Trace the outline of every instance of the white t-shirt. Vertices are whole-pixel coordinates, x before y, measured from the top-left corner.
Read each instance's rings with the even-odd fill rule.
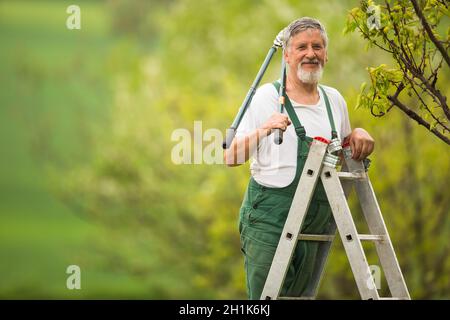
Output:
[[[283,141],[281,145],[275,145],[273,134],[261,140],[257,149],[252,156],[250,168],[253,178],[260,184],[269,187],[284,187],[290,184],[295,177],[298,139],[292,123],[283,134]],[[274,112],[279,112],[278,93],[273,84],[267,83],[258,88],[236,132],[236,137],[242,137],[261,127]],[[331,139],[331,129],[324,98],[320,89],[318,88],[320,98],[318,103],[314,105],[302,105],[294,101],[290,100],[300,122],[306,131],[306,135],[312,138],[318,136]],[[336,89],[326,86],[322,86],[326,93],[330,103],[337,133],[341,141],[350,134],[351,130],[346,103],[343,97]],[[285,108],[282,113],[287,114]]]

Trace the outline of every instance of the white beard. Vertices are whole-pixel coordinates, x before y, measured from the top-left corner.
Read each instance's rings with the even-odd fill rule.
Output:
[[[310,72],[303,70],[301,66],[301,63],[299,63],[297,73],[299,80],[305,83],[310,84],[314,84],[318,83],[321,78],[323,73],[323,69],[321,64],[320,63],[318,64],[319,68],[318,70]]]

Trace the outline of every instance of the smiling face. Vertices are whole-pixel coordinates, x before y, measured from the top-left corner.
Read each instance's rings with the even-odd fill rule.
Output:
[[[289,40],[287,48],[285,51],[285,60],[289,67],[289,71],[294,74],[296,74],[299,80],[305,83],[316,83],[319,81],[323,71],[323,68],[327,60],[327,51],[320,31],[316,29],[307,29],[296,34]]]

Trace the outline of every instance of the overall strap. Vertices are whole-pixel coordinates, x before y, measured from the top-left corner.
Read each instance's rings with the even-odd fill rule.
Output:
[[[330,124],[330,125],[332,129],[332,139],[337,138],[337,132],[336,130],[332,112],[331,110],[331,106],[330,105],[329,100],[325,91],[321,85],[319,85],[320,90],[321,90],[324,97],[327,111]]]
[[[285,107],[288,114],[293,124],[297,135],[301,140],[305,140],[306,136],[306,131],[304,127],[301,124],[290,101],[285,92],[284,96],[285,102]],[[281,85],[278,81],[274,81],[273,84],[278,92]]]

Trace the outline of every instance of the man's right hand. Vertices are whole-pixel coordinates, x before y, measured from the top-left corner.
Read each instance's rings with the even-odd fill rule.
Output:
[[[287,128],[287,126],[291,124],[291,122],[288,117],[287,115],[278,112],[274,112],[271,116],[263,125],[261,129],[265,130],[267,136],[269,136],[273,131],[273,129],[280,129],[284,132]]]
[[[276,112],[263,124],[261,128],[255,130],[249,135],[239,138],[235,138],[229,148],[224,150],[224,163],[228,166],[237,166],[245,163],[258,147],[260,141],[271,134],[274,129],[282,129],[284,132],[291,123],[287,115]]]

